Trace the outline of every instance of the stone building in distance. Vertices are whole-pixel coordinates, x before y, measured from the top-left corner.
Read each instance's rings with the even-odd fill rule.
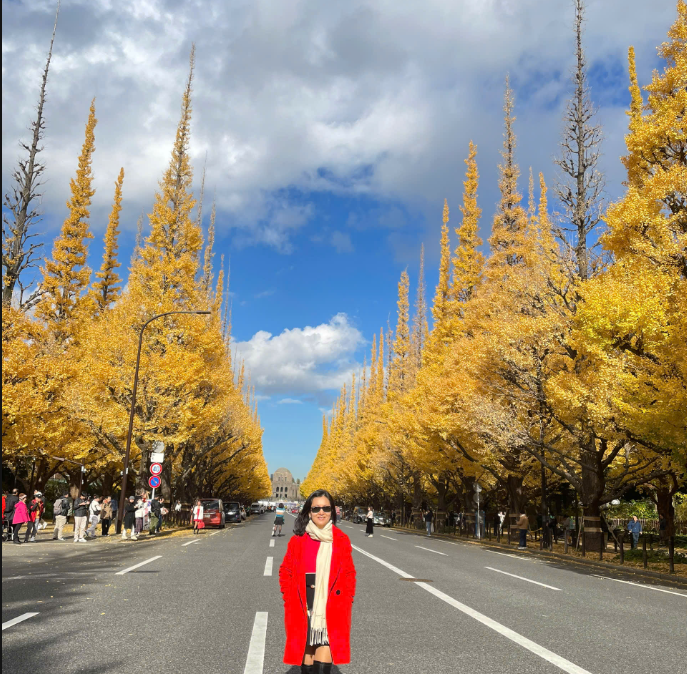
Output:
[[[303,500],[300,494],[300,479],[295,480],[289,470],[285,468],[279,468],[270,476],[272,485],[272,500],[295,501]]]

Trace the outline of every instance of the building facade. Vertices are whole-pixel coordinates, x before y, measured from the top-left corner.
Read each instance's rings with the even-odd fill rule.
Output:
[[[295,480],[289,470],[285,468],[279,468],[270,476],[272,484],[272,500],[295,501],[303,500],[300,494],[300,479]]]

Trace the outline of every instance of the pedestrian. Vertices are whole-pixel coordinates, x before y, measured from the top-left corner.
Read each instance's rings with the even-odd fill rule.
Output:
[[[198,534],[199,530],[204,529],[204,510],[200,498],[197,498],[192,513],[192,519],[193,531],[194,535]]]
[[[136,538],[131,539],[136,540],[141,533],[143,529],[144,520],[145,512],[145,500],[143,495],[139,495],[136,500],[135,519],[135,530]]]
[[[368,511],[366,517],[366,533],[367,537],[373,537],[374,519],[374,512],[371,506],[369,506]]]
[[[19,501],[18,493],[18,489],[14,488],[11,493],[6,499],[4,515],[4,519],[7,523],[8,531],[8,536],[10,540],[13,539],[13,518],[16,505]]]
[[[161,519],[161,505],[158,499],[153,499],[150,504],[150,516],[149,535],[154,536],[157,534],[157,527]]]
[[[13,509],[12,525],[13,527],[13,540],[15,544],[21,544],[21,541],[19,537],[19,532],[23,524],[31,521],[29,511],[26,502],[26,495],[22,493],[17,495],[18,500]]]
[[[555,514],[551,514],[549,522],[550,530],[554,538],[555,545],[556,543],[557,545],[559,536],[561,532],[558,526],[558,522]]]
[[[108,536],[111,523],[113,519],[112,498],[109,496],[102,499],[103,500],[100,513],[101,529],[102,536]]]
[[[632,520],[628,523],[627,528],[631,535],[631,548],[634,549],[638,547],[639,537],[642,531],[642,526],[638,519],[636,515],[632,515]]]
[[[40,502],[39,497],[35,496],[27,507],[30,519],[27,523],[27,528],[24,540],[24,542],[35,542],[35,538],[37,531],[37,527],[40,520]]]
[[[54,502],[53,507],[54,525],[53,536],[53,540],[57,540],[64,541],[63,532],[65,526],[67,522],[67,514],[69,511],[70,506],[68,498],[68,493],[65,493]]]
[[[280,586],[284,601],[286,640],[283,662],[289,665],[300,665],[302,674],[330,674],[333,663],[338,666],[350,663],[350,639],[351,611],[356,585],[356,575],[349,538],[336,525],[336,513],[331,495],[326,490],[317,490],[309,496],[297,518],[279,574]],[[302,587],[306,591],[303,598]]]
[[[158,521],[155,529],[155,533],[158,534],[160,533],[162,525],[163,517],[168,514],[168,509],[164,505],[164,498],[161,494],[157,499],[160,507],[160,511]]]
[[[130,532],[130,540],[137,540],[135,529],[135,517],[136,507],[135,498],[132,494],[125,503],[124,507],[122,531],[121,535],[123,540],[126,540],[127,536],[127,528]]]
[[[529,520],[523,509],[523,512],[521,512],[517,527],[519,531],[519,545],[518,549],[522,550],[526,549],[527,541],[527,534],[529,527]]]
[[[498,514],[498,518],[499,522],[498,524],[499,528],[499,534],[503,534],[503,523],[505,519],[506,515],[504,511],[500,510]]]
[[[119,508],[118,499],[114,497],[110,497],[110,504],[112,512],[111,523],[116,523],[118,519],[118,510]]]
[[[74,542],[86,542],[85,535],[86,526],[89,513],[90,502],[85,494],[80,494],[75,500],[73,505],[74,519]]]
[[[43,515],[45,511],[45,498],[42,492],[36,491],[34,496],[37,501],[38,507],[36,523],[35,532],[47,528],[47,524],[43,518]]]
[[[426,528],[426,536],[431,536],[431,534],[433,515],[432,510],[428,508],[424,515],[425,526]]]
[[[396,515],[395,510],[392,510],[390,516],[390,526],[393,528],[395,525]]]
[[[283,503],[279,503],[276,509],[272,537],[278,536],[282,536],[282,527],[284,523],[285,508]]]
[[[96,536],[95,530],[100,520],[100,513],[102,509],[101,502],[100,504],[101,497],[96,496],[92,500],[89,507],[89,523],[90,525],[86,531],[87,538],[95,538]]]

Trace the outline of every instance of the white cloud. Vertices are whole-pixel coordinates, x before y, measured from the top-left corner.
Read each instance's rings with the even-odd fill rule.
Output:
[[[354,359],[355,350],[365,342],[360,331],[351,324],[346,314],[340,312],[327,323],[312,327],[286,329],[277,336],[265,331],[258,332],[248,341],[235,343],[237,359],[242,359],[250,373],[251,381],[262,395],[289,395],[288,402],[294,402],[296,395],[317,395],[322,392],[336,390],[350,380],[351,374],[359,368]]]
[[[291,398],[284,398],[280,400],[279,400],[277,404],[302,404],[304,403],[300,400]]]
[[[288,253],[299,230],[317,215],[307,193],[321,190],[396,200],[439,219],[444,195],[457,207],[468,139],[478,143],[483,204],[487,221],[494,199],[501,130],[501,99],[504,74],[510,71],[517,94],[516,107],[520,164],[551,174],[561,126],[560,116],[569,88],[567,73],[573,61],[571,2],[532,0],[426,0],[352,0],[343,4],[309,0],[260,0],[229,3],[169,0],[63,0],[48,88],[44,158],[48,167],[43,208],[61,215],[80,147],[90,99],[95,95],[99,122],[96,130],[94,228],[105,227],[118,167],[125,166],[123,227],[133,229],[138,212],[148,210],[172,146],[191,41],[198,44],[191,151],[198,167],[208,151],[208,187],[218,193],[218,227],[237,229],[239,243],[262,243]],[[54,1],[21,0],[3,4],[3,188],[19,154],[18,140],[27,138],[26,127],[32,118],[52,24]],[[655,51],[675,17],[675,3],[640,0],[606,0],[588,3],[585,43],[590,68],[626,73],[627,46],[636,46],[640,82],[646,83],[655,64]],[[627,86],[624,76],[607,88],[622,94],[606,101],[603,90],[593,88],[607,131],[603,163],[614,189],[620,189]]]
[[[354,251],[350,235],[347,233],[339,231],[333,231],[331,237],[331,243],[338,253],[349,253]]]

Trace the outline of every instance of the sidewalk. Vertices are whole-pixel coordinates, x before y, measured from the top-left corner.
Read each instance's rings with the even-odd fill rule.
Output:
[[[527,555],[558,562],[594,569],[606,571],[621,572],[635,577],[661,581],[662,583],[679,587],[687,587],[687,565],[676,565],[676,574],[669,574],[651,570],[647,570],[628,564],[622,565],[610,562],[596,560],[571,554],[565,554],[539,549],[537,541],[536,548],[530,544],[525,551],[518,550],[515,544],[498,543],[496,540],[476,539],[449,534],[433,533],[431,537],[451,541],[459,541],[467,544],[481,546],[494,549],[498,551],[507,551],[513,555]],[[425,539],[427,538],[425,531],[403,526],[397,526],[392,529],[412,535],[416,535]]]

